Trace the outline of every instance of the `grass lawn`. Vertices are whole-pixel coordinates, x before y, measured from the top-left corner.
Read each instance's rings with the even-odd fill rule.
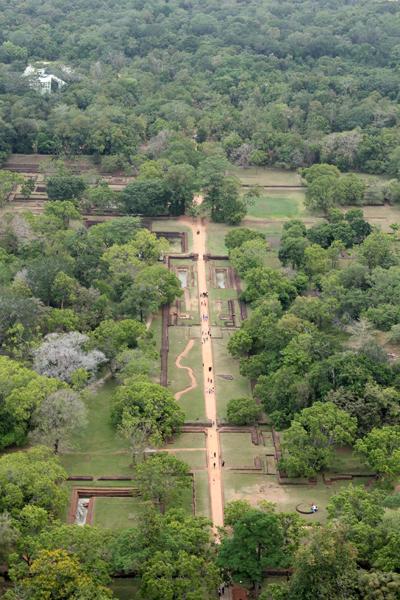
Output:
[[[260,219],[287,218],[296,218],[301,216],[304,212],[304,191],[279,191],[275,192],[268,191],[268,193],[264,194],[257,198],[254,204],[249,206],[247,216]]]
[[[271,167],[249,167],[245,168],[232,165],[229,169],[229,173],[238,177],[243,184],[252,185],[268,186],[271,185],[292,185],[296,186],[301,185],[301,179],[299,175],[296,171],[292,171]]]
[[[205,412],[203,386],[203,379],[201,349],[201,342],[200,338],[196,338],[193,346],[188,355],[182,360],[181,364],[192,368],[197,381],[197,387],[185,394],[180,398],[179,402],[185,412],[186,420],[191,421],[200,420],[205,418]],[[186,347],[189,340],[189,335],[190,327],[169,327],[169,342],[170,348],[168,360],[168,379],[169,387],[173,394],[184,389],[191,384],[186,369],[179,369],[174,365],[177,358]]]
[[[210,220],[207,224],[206,234],[207,232],[206,243],[206,248],[209,253],[221,255],[222,254],[227,254],[227,249],[225,245],[224,239],[228,232],[236,228],[234,227],[220,223],[215,223]]]
[[[371,473],[371,468],[363,464],[362,462],[355,452],[353,452],[351,448],[338,448],[335,453],[335,457],[331,468],[329,471],[330,473],[365,474]]]
[[[228,401],[233,398],[250,395],[251,392],[249,382],[246,378],[241,376],[239,372],[239,361],[232,358],[227,349],[227,345],[231,332],[225,329],[223,332],[223,339],[218,339],[214,338],[212,343],[214,360],[216,396],[217,400],[217,410],[218,418],[224,420],[226,417],[226,409]],[[233,376],[233,379],[225,379],[223,375]]]
[[[181,502],[177,502],[172,506],[167,506],[167,509],[172,508],[182,508],[189,514],[193,514],[193,488],[191,484],[190,487],[183,494]]]
[[[226,468],[254,467],[254,459],[257,455],[262,459],[265,452],[263,446],[257,446],[251,443],[251,433],[244,433],[221,433],[220,436],[222,453],[222,457],[225,462]]]
[[[209,496],[208,479],[208,475],[207,471],[199,471],[194,474],[195,493],[196,503],[196,516],[201,516],[210,517],[210,507]]]
[[[127,476],[132,476],[131,457],[129,450],[121,451],[114,453],[106,451],[75,453],[71,453],[60,455],[61,463],[70,475],[79,475],[86,476],[90,475],[95,477],[116,475]]]
[[[173,454],[176,458],[184,462],[189,465],[191,469],[206,469],[206,451],[201,449],[189,450],[181,450],[177,449],[177,450],[173,452],[169,452],[169,454]]]
[[[113,381],[106,383],[100,390],[85,399],[88,410],[88,424],[84,429],[74,435],[73,440],[73,449],[60,455],[61,462],[70,475],[91,475],[95,476],[108,475],[124,475],[131,474],[129,450],[126,441],[119,437],[110,422],[112,403],[112,398],[116,385]]]
[[[134,578],[121,578],[119,579],[114,579],[110,585],[110,588],[118,600],[134,600],[138,598],[139,580]]]
[[[182,433],[170,444],[165,447],[170,448],[174,448],[178,449],[185,448],[196,448],[198,449],[205,448],[206,444],[206,439],[204,433],[191,433]]]
[[[139,499],[135,497],[130,498],[128,497],[96,497],[94,503],[93,524],[103,528],[116,530],[135,526],[139,524],[143,507],[143,502]]]

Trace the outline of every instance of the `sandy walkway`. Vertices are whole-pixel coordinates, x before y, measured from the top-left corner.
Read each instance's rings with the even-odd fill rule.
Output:
[[[178,392],[174,396],[176,400],[179,400],[183,395],[197,387],[197,382],[193,371],[190,367],[182,365],[181,362],[182,359],[185,358],[192,348],[194,344],[195,339],[190,339],[182,353],[176,358],[175,364],[177,368],[186,370],[188,374],[189,378],[191,382],[190,386]]]
[[[193,252],[198,255],[197,267],[198,271],[198,283],[202,346],[203,375],[206,416],[212,423],[211,427],[207,428],[207,459],[212,521],[215,533],[218,527],[223,526],[224,513],[223,506],[223,492],[220,453],[220,443],[217,422],[217,416],[214,368],[211,338],[208,332],[211,330],[208,300],[201,295],[207,291],[206,263],[203,258],[206,251],[206,229],[199,218],[195,224],[187,216],[180,219],[193,230]],[[198,198],[199,205],[202,199]]]

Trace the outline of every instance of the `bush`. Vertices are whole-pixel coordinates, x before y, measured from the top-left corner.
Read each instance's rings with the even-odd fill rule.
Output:
[[[56,175],[48,177],[46,185],[48,198],[51,200],[69,200],[81,198],[86,188],[86,184],[82,177],[71,175]]]
[[[383,502],[383,506],[387,508],[394,509],[399,509],[400,507],[400,492],[396,492],[395,494],[387,496],[384,500]]]
[[[362,316],[370,321],[379,329],[384,331],[388,331],[394,326],[400,322],[400,307],[390,304],[382,304],[377,307],[372,307],[368,308]]]
[[[400,324],[395,324],[394,326],[393,324],[390,330],[390,341],[393,343],[400,343]]]
[[[261,412],[260,408],[253,398],[241,397],[242,398],[231,399],[228,404],[227,411],[227,418],[229,423],[236,425],[253,425],[257,423]]]

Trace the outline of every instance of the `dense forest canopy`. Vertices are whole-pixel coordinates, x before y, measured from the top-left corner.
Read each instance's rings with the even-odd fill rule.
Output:
[[[198,0],[128,0],[52,1],[18,0],[12,3],[0,0],[0,125],[0,150],[4,152],[81,153],[118,156],[121,163],[134,163],[141,146],[164,130],[178,131],[198,142],[213,141],[221,143],[233,163],[298,167],[321,161],[336,163],[342,170],[355,169],[398,176],[399,168],[399,96],[400,10],[396,2],[317,1],[283,2],[272,0]],[[73,69],[64,76],[68,84],[62,92],[40,96],[20,76],[27,64],[37,61],[56,61]]]

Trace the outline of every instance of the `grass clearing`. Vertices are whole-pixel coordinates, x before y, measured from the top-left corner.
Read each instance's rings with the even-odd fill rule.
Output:
[[[64,454],[60,456],[61,463],[70,475],[79,475],[88,476],[90,475],[95,477],[116,475],[121,476],[132,476],[131,457],[129,450],[121,451],[113,453],[106,450],[97,452],[87,452],[79,454],[75,453]]]
[[[217,401],[217,412],[219,420],[225,420],[227,404],[230,399],[245,396],[251,395],[250,385],[247,379],[239,374],[239,361],[232,358],[227,349],[227,344],[230,336],[234,332],[224,329],[222,339],[213,339],[212,343],[213,347],[215,384]]]
[[[182,360],[181,364],[192,368],[197,382],[197,387],[185,394],[180,398],[179,403],[185,412],[185,417],[187,421],[193,421],[205,419],[203,379],[201,351],[201,343],[200,339],[195,339],[193,347],[184,359]],[[168,382],[170,391],[174,394],[184,389],[190,385],[190,381],[186,369],[178,369],[175,365],[176,360],[186,347],[189,340],[190,327],[185,327],[177,326],[175,327],[169,327],[169,341],[170,349],[168,359]]]
[[[201,449],[189,450],[178,450],[168,453],[174,455],[178,459],[188,464],[191,469],[206,469],[206,451]]]
[[[371,473],[371,469],[364,465],[358,455],[350,448],[338,448],[335,452],[335,457],[332,466],[329,471],[332,474],[338,473],[365,474]]]
[[[143,502],[139,499],[135,497],[96,497],[94,501],[93,524],[103,528],[116,530],[135,526],[139,525],[143,508]]]
[[[60,461],[70,475],[90,475],[94,476],[121,475],[131,474],[130,459],[130,454],[125,440],[119,436],[111,424],[112,399],[116,386],[115,381],[109,381],[98,391],[89,395],[85,399],[88,411],[88,423],[86,427],[74,435],[72,441],[73,447],[71,451],[60,454]]]
[[[292,171],[271,167],[240,167],[232,165],[229,169],[229,174],[234,175],[239,178],[244,185],[250,185],[269,186],[276,185],[301,186],[301,177],[296,171]]]
[[[118,436],[111,424],[111,414],[113,403],[113,397],[117,386],[116,382],[111,380],[107,382],[97,391],[89,395],[85,400],[88,411],[88,426],[83,430],[75,435],[73,441],[76,449],[82,452],[99,451],[114,451],[126,448],[126,442]]]
[[[208,475],[207,471],[199,471],[194,474],[195,495],[196,501],[196,516],[203,516],[209,518],[210,516],[210,500],[209,496]]]
[[[206,444],[206,439],[204,433],[195,433],[191,432],[189,433],[182,433],[172,442],[165,447],[168,448],[174,448],[178,449],[185,448],[195,448],[200,449],[205,448]]]
[[[269,191],[255,200],[254,204],[249,206],[247,216],[250,217],[263,219],[268,218],[296,218],[301,216],[305,212],[304,203],[304,191],[285,191]]]
[[[225,245],[225,237],[229,231],[236,228],[234,227],[220,223],[215,223],[210,220],[207,224],[207,228],[206,247],[208,252],[212,254],[223,255],[228,253],[227,249]]]
[[[254,459],[258,456],[263,459],[264,447],[254,445],[251,440],[251,434],[247,432],[241,433],[229,433],[220,433],[222,456],[227,468],[235,468],[254,467]]]

